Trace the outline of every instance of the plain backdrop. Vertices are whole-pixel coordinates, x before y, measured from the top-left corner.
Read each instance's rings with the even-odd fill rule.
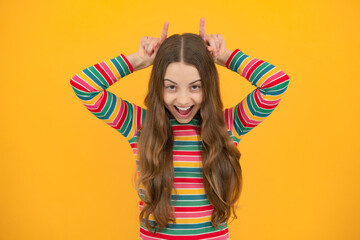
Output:
[[[268,118],[244,137],[238,147],[242,155],[240,160],[243,171],[244,187],[239,203],[241,207],[237,212],[238,218],[229,224],[230,238],[236,240],[301,240],[305,239],[352,240],[360,239],[360,188],[359,99],[360,5],[358,1],[311,0],[203,1],[83,1],[33,1],[0,1],[1,101],[0,204],[0,240],[94,240],[139,239],[138,198],[132,180],[135,162],[130,146],[122,135],[92,115],[75,95],[70,85],[70,78],[88,67],[121,54],[128,55],[136,52],[143,36],[159,37],[165,20],[170,22],[168,35],[187,32],[198,33],[200,18],[204,16],[206,33],[220,33],[224,36],[226,47],[231,50],[238,48],[246,54],[266,61],[282,69],[290,78],[289,88],[278,106]],[[142,107],[151,70],[150,66],[128,76],[107,89],[125,99]],[[255,88],[246,79],[223,67],[217,66],[220,75],[222,99],[225,107],[234,106]]]

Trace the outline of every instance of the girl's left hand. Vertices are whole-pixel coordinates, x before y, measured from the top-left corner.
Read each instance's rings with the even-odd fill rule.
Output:
[[[226,63],[232,52],[229,50],[225,48],[225,42],[224,37],[220,34],[205,34],[205,19],[201,17],[200,24],[199,34],[205,42],[207,46],[208,51],[210,51],[214,59],[215,63],[225,67]]]

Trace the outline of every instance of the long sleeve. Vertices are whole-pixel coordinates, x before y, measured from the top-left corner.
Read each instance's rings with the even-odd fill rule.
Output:
[[[289,76],[277,67],[269,63],[259,59],[250,57],[237,49],[235,49],[227,61],[226,66],[229,69],[236,72],[249,81],[253,85],[257,87],[250,93],[239,103],[235,106],[224,110],[224,116],[227,128],[232,134],[234,141],[239,142],[243,136],[263,121],[271,114],[279,103],[288,87],[289,81]]]
[[[112,59],[101,62],[87,68],[70,79],[70,84],[76,95],[87,109],[98,118],[122,134],[128,141],[135,136],[143,121],[145,116],[145,109],[139,107],[134,104],[127,101],[106,90],[108,88],[122,78],[133,72],[132,66],[124,55],[120,53],[120,55]]]

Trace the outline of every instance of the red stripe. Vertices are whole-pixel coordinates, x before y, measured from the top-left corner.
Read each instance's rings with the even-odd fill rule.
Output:
[[[260,94],[257,94],[257,92],[254,93],[254,98],[257,106],[263,109],[267,109],[269,110],[274,109],[277,105],[278,104],[272,105],[266,105],[261,103],[261,99],[262,99]],[[257,88],[256,91],[259,91]]]
[[[141,233],[150,237],[161,237],[165,239],[174,240],[193,240],[206,239],[210,238],[225,235],[227,232],[228,234],[228,228],[225,229],[220,231],[210,233],[193,235],[194,236],[177,236],[164,234],[158,233],[151,233],[148,231],[140,227],[140,231]]]
[[[211,205],[205,205],[207,206],[193,207],[174,207],[175,212],[194,212],[205,211],[212,210],[215,208]],[[140,199],[139,205],[142,206],[144,205],[143,201],[141,200]]]
[[[133,68],[131,64],[123,54],[120,54],[124,60],[127,64],[131,72],[132,74],[133,72]]]
[[[229,69],[230,69],[229,66],[230,63],[233,58],[236,54],[238,51],[239,53],[239,49],[235,49],[237,50],[234,50],[232,54],[230,56],[226,63],[226,67]]]
[[[121,129],[122,126],[125,120],[128,113],[128,107],[126,103],[125,102],[121,103],[124,104],[124,109],[123,114],[120,120],[116,126],[113,128],[117,129]],[[123,101],[122,99],[121,101]]]
[[[203,183],[203,179],[199,178],[176,178],[175,176],[174,181],[175,182],[180,183],[178,182],[186,183],[184,182],[189,183]]]
[[[137,107],[137,114],[136,118],[137,117],[136,121],[137,125],[137,129],[136,130],[140,129],[141,128],[141,124],[142,112],[141,107]]]
[[[108,92],[106,91],[102,91],[105,93],[97,100],[101,102],[100,103],[98,107],[99,108],[93,109],[88,109],[92,112],[97,113],[101,112],[106,102],[107,96],[108,96]]]
[[[249,80],[251,75],[256,69],[256,68],[264,62],[263,60],[260,60],[252,66],[248,71],[245,77],[245,78]]]
[[[109,85],[110,87],[112,84],[112,82],[110,78],[107,74],[102,68],[99,64],[95,64],[94,66],[100,73],[105,79]]]
[[[182,155],[191,156],[199,156],[201,155],[201,151],[173,151],[173,155],[180,155],[184,156]]]
[[[89,92],[85,87],[77,83],[75,80],[71,79],[70,81],[71,85],[77,89],[82,91]]]
[[[184,126],[172,126],[172,129],[175,130],[195,130],[193,129],[198,130],[200,131],[200,126],[190,126],[186,125]]]
[[[240,111],[240,108],[243,103],[242,103],[238,105],[237,109],[237,113],[239,117],[240,121],[243,125],[245,127],[251,127],[251,128],[256,126],[258,125],[251,124],[246,122],[242,115]],[[249,116],[248,117],[251,119]]]
[[[229,109],[225,109],[224,112],[224,118],[227,130],[228,129],[229,129],[231,128],[227,125],[229,125],[228,122],[228,113]]]
[[[276,80],[271,82],[272,83],[266,84],[265,84],[261,87],[264,88],[269,88],[277,85],[280,84],[289,79],[288,75],[285,74],[285,75]]]

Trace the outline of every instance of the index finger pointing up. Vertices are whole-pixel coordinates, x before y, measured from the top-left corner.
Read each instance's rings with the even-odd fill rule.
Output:
[[[200,19],[200,25],[199,32],[200,38],[201,36],[204,41],[205,39],[205,19],[203,18]]]
[[[160,43],[162,43],[167,37],[169,22],[166,21],[164,24],[160,38]]]

